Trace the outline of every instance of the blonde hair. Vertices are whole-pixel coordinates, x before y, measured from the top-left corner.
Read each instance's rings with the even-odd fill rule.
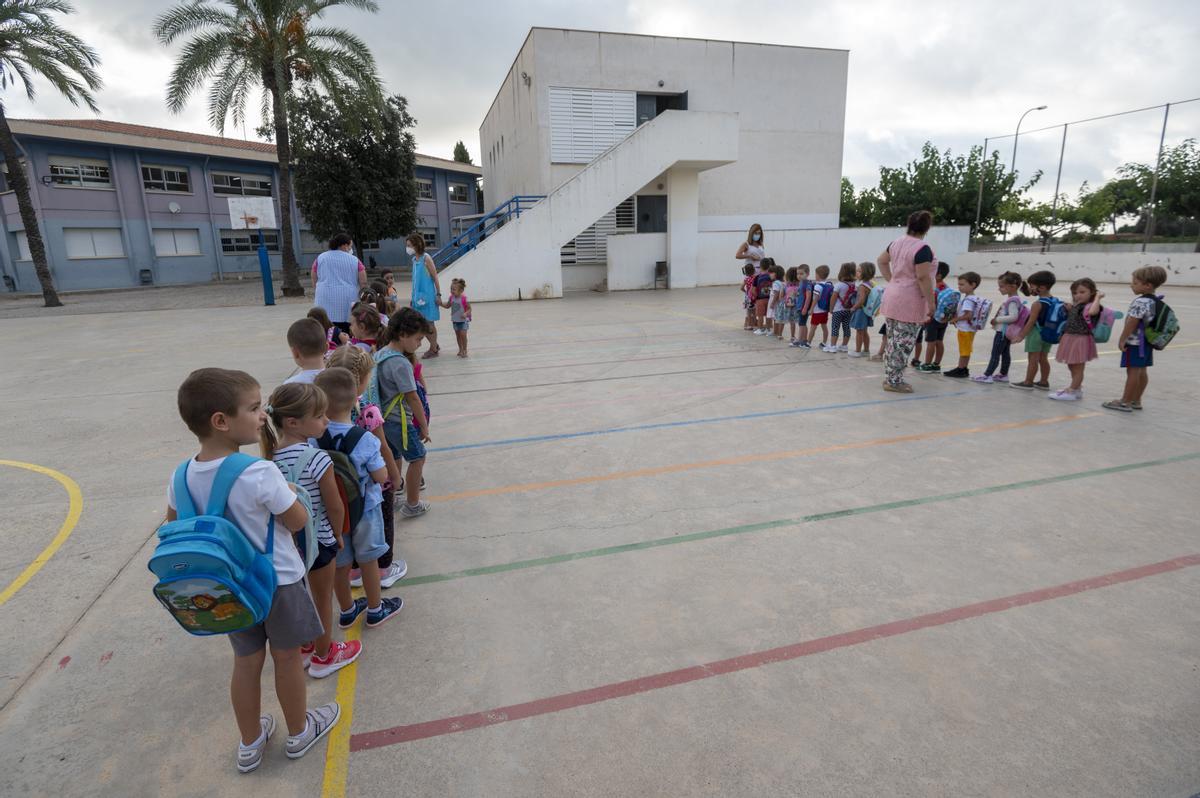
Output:
[[[369,375],[374,367],[374,360],[368,353],[359,347],[351,345],[344,345],[330,353],[327,366],[343,368],[353,373],[359,385]]]
[[[1133,271],[1132,276],[1133,278],[1150,285],[1156,289],[1165,283],[1168,278],[1168,273],[1163,267],[1157,266],[1144,266]]]
[[[326,396],[320,388],[313,384],[299,383],[289,383],[280,386],[273,391],[265,409],[269,418],[260,431],[260,448],[265,459],[272,459],[278,446],[284,419],[291,418],[299,419],[323,413],[327,408],[328,403]]]

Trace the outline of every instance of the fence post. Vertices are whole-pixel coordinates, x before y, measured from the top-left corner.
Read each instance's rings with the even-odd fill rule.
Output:
[[[1156,193],[1168,119],[1171,103],[1166,103],[1164,111],[1164,117],[1160,136],[1160,140],[1147,212],[1146,227],[1141,252],[1145,253],[1153,232],[1154,216],[1154,208],[1156,200]]]
[[[984,184],[985,171],[987,160],[987,147],[989,138],[985,138],[981,154],[980,167],[980,176],[977,200],[977,207],[975,220],[974,235],[979,236],[980,234],[979,225],[980,227],[982,199]]]
[[[1058,164],[1054,194],[1052,205],[1052,216],[1050,227],[1051,234],[1047,239],[1042,249],[1043,253],[1049,251],[1052,241],[1053,230],[1057,220],[1057,208],[1059,192],[1067,132],[1069,123],[1063,125],[1063,135],[1060,150],[1060,156]]]

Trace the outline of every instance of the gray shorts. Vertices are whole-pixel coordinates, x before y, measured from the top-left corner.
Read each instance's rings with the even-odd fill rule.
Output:
[[[269,639],[273,648],[284,649],[298,648],[322,635],[323,627],[305,580],[280,586],[275,590],[270,611],[265,621],[247,629],[229,634],[228,637],[236,656],[241,657],[253,655],[262,650]]]

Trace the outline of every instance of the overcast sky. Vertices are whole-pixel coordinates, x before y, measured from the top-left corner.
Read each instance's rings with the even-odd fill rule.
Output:
[[[326,20],[356,31],[373,51],[389,91],[406,95],[417,124],[419,151],[449,158],[455,141],[463,139],[478,164],[478,126],[530,26],[565,27],[850,49],[843,173],[861,187],[876,183],[879,165],[899,166],[916,156],[926,139],[958,153],[990,136],[1011,133],[1024,109],[1045,103],[1049,109],[1028,115],[1023,131],[1111,112],[1200,96],[1200,5],[1194,0],[1143,2],[1086,2],[1049,0],[885,2],[881,0],[739,0],[630,0],[602,3],[585,0],[507,0],[418,3],[382,0],[379,15],[339,9]],[[79,13],[65,22],[100,51],[106,88],[98,95],[102,118],[211,133],[201,92],[181,116],[167,113],[163,99],[173,56],[149,33],[153,17],[168,5],[154,0],[74,0]],[[1123,161],[1154,160],[1163,113],[1159,110],[1070,129],[1062,188],[1073,193],[1082,181],[1103,182]],[[1023,173],[1044,169],[1043,192],[1052,190],[1062,128],[1020,139],[1017,166]],[[11,117],[77,117],[82,115],[41,83],[39,99],[32,104],[10,86],[3,99]],[[1200,102],[1172,109],[1167,143],[1200,136]],[[1013,143],[1011,137],[996,144],[1007,163]]]

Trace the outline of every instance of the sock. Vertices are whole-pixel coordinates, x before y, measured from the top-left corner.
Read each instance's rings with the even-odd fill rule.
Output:
[[[379,614],[382,610],[382,603],[374,608],[368,607],[368,613],[373,614]]]
[[[249,750],[260,747],[265,744],[267,736],[265,730],[263,730],[255,741],[248,745],[244,744],[239,741],[239,747],[243,750]]]
[[[312,722],[307,712],[306,711],[305,725],[303,730],[299,734],[293,735],[289,735],[290,739],[297,740],[307,737],[312,726]]]

